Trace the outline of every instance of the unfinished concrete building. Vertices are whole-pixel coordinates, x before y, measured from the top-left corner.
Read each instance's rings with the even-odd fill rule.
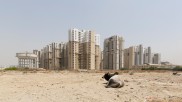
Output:
[[[148,65],[155,64],[160,64],[161,60],[160,56],[162,56],[158,53],[154,53],[154,55],[151,50],[151,47],[143,48],[143,46],[141,45],[137,46],[133,46],[128,48],[124,50],[124,67],[127,68],[131,69],[134,68],[139,68],[138,66]]]
[[[68,52],[68,69],[74,69],[72,70],[79,69],[80,65],[80,60],[79,62],[80,58],[80,53],[81,47],[80,43],[82,38],[83,33],[77,29],[70,29],[69,32],[69,37]]]
[[[18,58],[18,67],[23,68],[39,68],[39,51],[37,50],[33,50],[33,53],[28,52],[22,53],[16,53],[16,57]]]
[[[67,54],[66,55],[67,50],[66,52],[67,49],[66,44],[62,43],[52,43],[48,45],[41,50],[40,55],[40,67],[47,69],[57,70],[64,69],[65,69],[66,65],[65,63],[67,63],[66,61],[68,60],[64,59],[64,58],[68,57],[66,56]]]
[[[68,43],[64,43],[63,46],[62,50],[61,51],[61,69],[64,70],[62,69],[67,69],[68,67]]]
[[[161,54],[157,53],[154,53],[152,58],[153,60],[153,64],[161,64]]]
[[[124,61],[123,57],[124,59],[123,53],[124,55],[124,45],[123,47],[124,43],[123,45],[124,41],[123,38],[116,35],[111,37],[110,37],[106,39],[105,38],[104,45],[104,57],[103,68],[106,69],[111,69],[118,70],[123,68]]]
[[[144,59],[144,52],[143,48],[144,50],[143,45],[139,44],[141,45],[135,46],[135,65],[143,65]]]
[[[95,36],[95,68],[96,70],[100,70],[102,66],[101,67],[102,62],[101,64],[102,58],[101,52],[100,41],[100,36],[101,35],[97,34]]]
[[[131,46],[133,47],[130,47],[124,50],[124,68],[132,69],[135,64],[135,47]]]
[[[152,54],[151,47],[148,47],[144,49],[144,64],[152,64]]]
[[[100,69],[100,37],[97,33],[97,35],[92,31],[81,30],[75,29],[70,29],[69,32],[69,43],[68,64],[68,68],[73,70],[80,69],[85,69],[89,70]]]

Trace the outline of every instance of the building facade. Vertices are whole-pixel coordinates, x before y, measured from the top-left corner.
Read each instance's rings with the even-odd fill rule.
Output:
[[[124,50],[124,67],[127,68],[131,69],[134,68],[140,68],[136,66],[140,66],[149,65],[156,64],[160,64],[161,62],[161,55],[159,53],[155,53],[153,54],[151,50],[151,47],[143,48],[143,46],[141,45],[137,46],[133,46],[128,48]]]
[[[103,59],[103,68],[106,69],[111,69],[118,70],[123,68],[124,62],[124,45],[123,47],[124,43],[123,45],[124,41],[123,38],[116,35],[111,37],[110,37],[106,39],[105,38],[104,45],[104,50],[103,54],[104,52],[103,56],[104,54]]]
[[[152,54],[151,47],[148,47],[144,49],[144,64],[152,64]]]
[[[28,52],[22,53],[16,53],[16,57],[18,58],[18,67],[21,68],[39,68],[39,51],[37,50],[33,50],[33,53]]]
[[[98,70],[103,69],[118,70],[123,68],[127,68],[131,69],[134,68],[138,68],[138,66],[142,66],[156,64],[161,64],[161,54],[157,53],[152,53],[151,48],[151,47],[144,48],[143,45],[133,46],[126,49],[124,49],[124,40],[122,37],[115,35],[108,38],[104,40],[104,49],[105,50],[101,51],[100,44],[100,35],[95,33],[94,31],[88,30],[81,30],[73,28],[68,31],[69,41],[66,43],[52,43],[46,46],[42,49],[40,51],[36,50],[33,51],[33,53],[17,53],[16,56],[18,59],[19,67],[40,68],[55,70],[67,69],[74,70],[82,69],[91,70]]]
[[[81,55],[80,53],[82,48],[81,44],[83,37],[83,31],[79,31],[78,29],[70,29],[69,31],[69,35],[68,50],[68,69],[79,69],[80,67],[80,62],[79,60],[81,59]]]
[[[67,51],[66,51],[67,49],[66,44],[62,43],[52,43],[43,48],[40,52],[40,67],[43,68],[47,69],[56,70],[65,69],[67,61]]]
[[[143,46],[141,45],[137,46],[135,48],[135,65],[143,65],[143,54],[144,56]]]
[[[79,30],[74,28],[69,30],[69,42],[68,47],[69,45],[68,58],[68,68],[73,70],[82,69],[94,70],[95,69],[100,69],[100,56],[101,58],[100,49],[100,35],[96,34],[95,33],[95,32],[88,30]]]
[[[136,58],[134,57],[136,57],[135,53],[136,55],[135,50],[136,48],[133,46],[131,47],[130,47],[124,50],[124,68],[132,69],[135,64],[136,60],[135,62]]]
[[[154,53],[153,60],[153,64],[161,64],[161,54],[157,53]]]

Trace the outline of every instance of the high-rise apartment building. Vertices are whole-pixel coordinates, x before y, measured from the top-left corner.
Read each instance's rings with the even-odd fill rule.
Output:
[[[101,35],[97,34],[95,36],[95,68],[96,70],[100,70],[101,68],[101,59],[102,61],[101,56],[102,58],[101,54],[100,41],[100,36]]]
[[[151,47],[147,47],[149,48],[145,48],[144,51],[144,64],[152,64],[152,56]]]
[[[124,67],[127,68],[131,69],[131,68],[144,65],[147,64],[147,65],[154,64],[160,64],[161,62],[161,55],[159,53],[155,53],[153,54],[151,50],[151,47],[143,48],[143,46],[141,45],[137,46],[133,46],[128,48],[124,50]]]
[[[104,59],[103,54],[104,54],[102,50],[101,52],[101,59],[100,66],[100,70],[103,70],[103,65]]]
[[[125,48],[124,55],[125,65],[124,63],[125,68],[130,68],[130,69],[135,65],[143,65],[144,58],[144,54],[143,45],[139,45],[137,46],[133,46],[126,49]]]
[[[40,52],[40,67],[47,69],[51,69],[56,70],[63,69],[63,67],[67,66],[64,63],[68,62],[66,61],[68,60],[64,59],[67,55],[65,53],[67,49],[65,49],[65,46],[67,46],[63,43],[52,43],[43,48]]]
[[[135,65],[143,65],[143,46],[141,45],[137,46],[135,48]]]
[[[61,69],[67,69],[68,67],[68,43],[64,43],[66,44],[63,44],[63,47],[61,51],[62,51],[61,54]]]
[[[85,31],[84,33],[83,42],[81,43],[82,45],[81,54],[83,54],[81,58],[81,65],[80,69],[88,69],[92,70],[95,69],[95,63],[96,65],[95,60],[95,50],[96,52],[95,44],[96,46],[95,41],[95,33],[92,31]]]
[[[118,70],[123,68],[124,62],[124,48],[123,44],[124,42],[123,38],[116,35],[111,37],[110,37],[106,39],[105,39],[104,43],[104,47],[103,66],[104,69],[111,69]]]
[[[69,35],[68,50],[68,68],[71,69],[79,69],[80,67],[80,61],[79,61],[81,58],[81,54],[80,54],[82,47],[81,49],[81,44],[83,37],[83,31],[81,31],[77,29],[70,29],[69,31]]]
[[[133,46],[131,47],[130,47],[124,50],[124,68],[127,68],[132,69],[136,62],[135,60],[136,60],[135,56],[136,57],[135,53],[136,55],[135,50],[137,49]]]
[[[157,53],[154,53],[153,58],[153,64],[161,64],[161,54]]]
[[[68,62],[68,68],[71,69],[75,70],[76,69],[87,69],[91,70],[96,69],[100,69],[100,37],[99,35],[94,33],[93,31],[87,30],[70,29],[69,32],[69,41]]]

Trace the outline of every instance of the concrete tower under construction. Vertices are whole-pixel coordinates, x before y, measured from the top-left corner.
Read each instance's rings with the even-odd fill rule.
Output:
[[[68,68],[73,70],[80,69],[85,69],[89,70],[100,69],[100,45],[99,40],[100,42],[100,36],[94,32],[89,30],[79,30],[74,28],[69,30],[69,41],[68,62]]]
[[[123,38],[116,35],[111,37],[110,37],[106,39],[105,38],[104,45],[104,50],[103,54],[104,52],[103,63],[103,69],[111,69],[118,70],[123,68],[124,62],[123,53],[124,55],[124,48],[123,44],[124,42]]]

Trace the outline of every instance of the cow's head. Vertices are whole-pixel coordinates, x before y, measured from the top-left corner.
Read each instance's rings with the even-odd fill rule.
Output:
[[[115,74],[111,74],[108,72],[106,73],[105,73],[103,77],[101,77],[108,81],[112,76],[120,74],[117,72],[113,73]]]

